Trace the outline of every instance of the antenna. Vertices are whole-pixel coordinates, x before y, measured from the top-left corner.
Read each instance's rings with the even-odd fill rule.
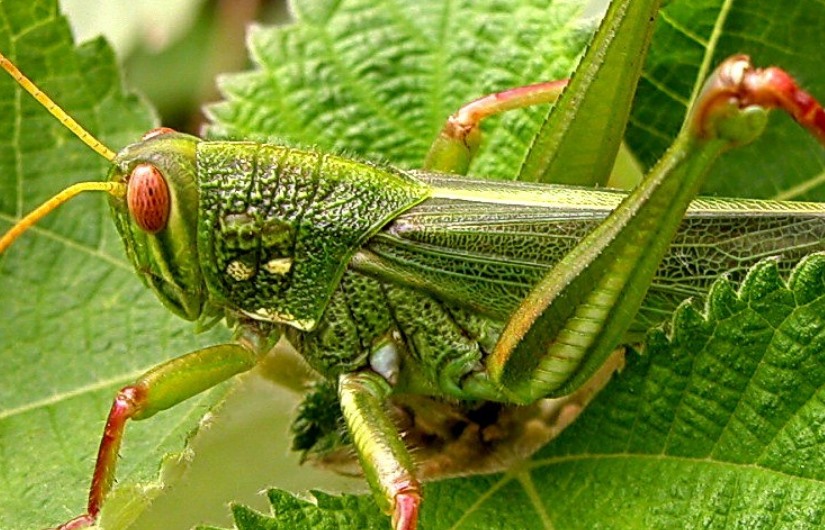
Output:
[[[10,74],[13,79],[70,131],[94,151],[111,163],[114,159],[116,154],[80,125],[29,79],[8,59],[0,52],[0,67]],[[20,220],[7,232],[0,239],[0,254],[6,250],[20,235],[57,207],[84,191],[104,191],[114,196],[126,196],[126,185],[118,182],[101,182],[93,181],[78,183],[70,186],[59,192]]]
[[[17,237],[57,207],[84,191],[105,191],[116,196],[124,196],[127,188],[124,184],[116,182],[93,182],[81,182],[70,186],[59,192],[24,217],[0,238],[0,255],[4,252]]]
[[[9,60],[0,52],[0,66],[23,88],[37,101],[66,127],[88,146],[104,158],[111,162],[115,158],[116,154],[86,130],[61,108],[29,79]]]

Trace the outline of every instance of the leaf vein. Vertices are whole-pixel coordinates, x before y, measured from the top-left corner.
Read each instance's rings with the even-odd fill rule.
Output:
[[[146,369],[142,369],[112,378],[102,380],[86,385],[77,387],[69,391],[56,393],[46,398],[38,400],[16,407],[0,411],[0,422],[10,418],[43,408],[47,408],[66,400],[83,395],[93,393],[111,387],[126,384],[134,380],[146,371]]]
[[[661,10],[659,13],[659,17],[663,22],[668,24],[675,30],[704,48],[708,46],[708,41],[677,22],[676,20],[669,16],[667,10]]]
[[[504,475],[504,476],[475,500],[459,518],[449,528],[449,530],[459,530],[465,520],[485,502],[492,497],[499,490],[512,481],[513,476],[509,475]]]
[[[64,245],[69,248],[85,253],[102,260],[114,266],[124,270],[133,271],[133,267],[125,261],[114,257],[101,250],[76,242],[49,229],[43,228],[35,225],[27,230],[41,235]],[[18,220],[10,216],[0,213],[0,220],[13,224]]]
[[[523,470],[516,474],[516,478],[521,485],[531,503],[539,515],[543,527],[547,530],[554,530],[555,527],[549,515],[546,511],[544,506],[541,502],[541,497],[535,486],[535,485],[529,472]]]

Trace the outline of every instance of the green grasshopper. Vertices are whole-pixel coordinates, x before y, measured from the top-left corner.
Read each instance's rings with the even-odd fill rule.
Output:
[[[407,172],[307,150],[248,142],[213,142],[161,128],[115,154],[82,128],[0,55],[0,65],[83,141],[113,164],[107,181],[74,184],[21,220],[0,241],[0,252],[47,213],[82,191],[107,191],[116,225],[137,273],[168,309],[185,319],[208,323],[224,318],[236,331],[232,342],[200,349],[157,366],[117,393],[98,454],[86,512],[59,528],[82,528],[94,523],[114,481],[117,455],[128,419],[145,419],[256,365],[283,334],[314,368],[334,383],[351,439],[376,498],[397,530],[415,529],[422,493],[413,460],[383,404],[396,394],[444,397],[467,403],[485,401],[524,405],[546,397],[566,396],[589,386],[619,344],[677,305],[685,292],[702,292],[710,282],[680,273],[673,249],[697,248],[710,222],[736,233],[760,231],[760,256],[742,239],[718,237],[715,247],[702,249],[708,277],[752,264],[766,256],[780,256],[786,264],[822,247],[825,210],[818,204],[694,199],[710,165],[725,151],[754,139],[763,129],[768,108],[785,109],[821,140],[825,139],[825,111],[779,69],[755,70],[744,56],[731,57],[712,74],[673,147],[632,193],[521,183],[486,183],[457,176],[472,158],[479,116],[555,99],[564,83],[545,83],[499,93],[466,105],[450,120],[432,148],[423,172]]]

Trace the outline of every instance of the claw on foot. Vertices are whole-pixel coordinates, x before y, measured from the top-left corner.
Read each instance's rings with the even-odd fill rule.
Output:
[[[96,517],[90,514],[84,514],[73,519],[67,522],[56,528],[56,530],[78,530],[90,527],[95,523]]]

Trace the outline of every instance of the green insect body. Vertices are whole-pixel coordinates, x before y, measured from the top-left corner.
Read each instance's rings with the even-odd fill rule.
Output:
[[[719,273],[739,274],[762,258],[775,257],[788,267],[802,256],[823,248],[825,208],[817,204],[702,199],[689,203],[709,165],[723,150],[758,133],[765,123],[763,110],[745,111],[711,101],[708,121],[719,120],[709,138],[690,132],[633,193],[520,183],[490,183],[428,172],[406,172],[296,148],[247,142],[211,142],[167,130],[152,131],[114,156],[108,182],[88,185],[108,191],[114,219],[137,273],[171,311],[204,327],[225,319],[236,328],[233,342],[200,349],[157,366],[120,391],[110,414],[94,474],[88,512],[60,527],[65,530],[91,525],[113,483],[117,456],[127,419],[145,419],[254,366],[284,333],[314,369],[336,385],[341,412],[380,507],[392,515],[396,530],[413,530],[418,516],[420,489],[410,454],[384,406],[388,397],[412,395],[518,404],[574,393],[598,372],[617,343],[662,320],[684,297],[703,293]],[[568,289],[578,278],[558,282],[554,276],[571,259],[587,268],[601,257],[605,248],[624,283],[612,289],[612,276],[595,270],[595,282],[561,297],[584,296],[582,305],[530,301],[550,289]],[[565,339],[556,343],[542,321],[547,312],[572,310],[584,314],[551,314]],[[300,443],[311,452],[324,452],[310,428]],[[618,305],[633,314],[617,322],[601,313]],[[651,272],[632,284],[639,262]],[[745,60],[736,56],[724,68],[737,69]],[[640,218],[633,208],[654,213]],[[644,261],[648,243],[657,246]],[[13,229],[0,246],[17,237]]]
[[[136,227],[122,200],[112,199],[112,208],[127,251],[143,278],[169,308],[187,319],[211,320],[227,313],[242,321],[253,320],[279,325],[269,332],[275,340],[283,331],[315,370],[328,377],[372,367],[393,382],[394,392],[483,400],[509,401],[489,380],[483,368],[509,316],[537,282],[623,199],[625,192],[520,183],[496,183],[495,189],[483,181],[374,166],[339,157],[280,146],[232,142],[207,142],[185,135],[169,133],[126,148],[118,156],[110,179],[120,181],[138,164],[151,163],[165,170],[174,198],[168,230],[152,235]],[[693,202],[660,267],[626,340],[663,321],[684,298],[703,295],[713,280],[725,273],[738,280],[757,261],[774,256],[786,270],[807,254],[825,249],[825,208],[815,203],[702,199]],[[579,386],[566,381],[586,378],[592,371],[575,377],[578,366],[574,365],[561,385],[547,396],[562,395]]]

